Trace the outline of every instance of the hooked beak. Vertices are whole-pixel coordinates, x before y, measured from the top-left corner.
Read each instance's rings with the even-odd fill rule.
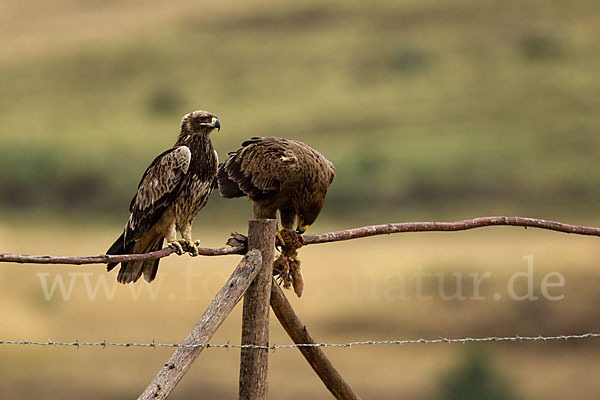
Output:
[[[215,117],[213,117],[211,122],[211,126],[219,131],[221,126],[220,121]]]
[[[301,220],[299,216],[298,216],[296,233],[301,234],[305,233],[309,226],[310,225],[306,224],[303,225]]]
[[[300,234],[304,234],[308,228],[310,226],[308,225],[304,225],[302,226],[298,226],[296,230],[296,233]]]

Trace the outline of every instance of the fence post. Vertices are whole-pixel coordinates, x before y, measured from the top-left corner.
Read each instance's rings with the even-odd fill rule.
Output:
[[[167,398],[179,381],[189,369],[204,347],[184,347],[193,346],[206,345],[214,333],[241,298],[247,288],[260,270],[261,264],[261,254],[257,251],[249,251],[240,262],[228,280],[212,301],[209,306],[183,342],[184,348],[179,346],[138,399],[143,400],[158,400]]]
[[[241,345],[252,345],[269,346],[269,315],[275,240],[276,220],[272,219],[249,220],[248,237],[248,250],[258,249],[262,256],[262,263],[261,270],[245,293],[243,305]],[[266,399],[268,390],[267,376],[268,366],[268,349],[242,348],[240,358],[239,400],[247,400]]]

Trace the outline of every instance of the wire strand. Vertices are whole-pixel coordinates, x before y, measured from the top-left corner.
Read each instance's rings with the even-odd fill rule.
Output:
[[[538,335],[540,336],[503,336],[452,338],[441,337],[434,339],[427,339],[423,338],[415,339],[383,340],[373,340],[357,341],[345,343],[325,343],[303,344],[277,345],[262,346],[258,345],[216,344],[194,344],[190,345],[173,343],[146,343],[124,342],[120,343],[103,341],[101,342],[81,342],[77,340],[70,342],[62,342],[49,339],[45,342],[25,340],[16,341],[6,340],[0,340],[0,345],[16,345],[51,346],[92,347],[131,347],[154,348],[160,347],[175,348],[179,347],[186,348],[207,348],[264,349],[269,350],[284,349],[304,347],[333,347],[350,348],[354,346],[371,345],[395,345],[418,344],[459,343],[461,344],[485,342],[537,342],[578,340],[596,338],[600,338],[600,333],[588,332],[590,333],[549,336]]]

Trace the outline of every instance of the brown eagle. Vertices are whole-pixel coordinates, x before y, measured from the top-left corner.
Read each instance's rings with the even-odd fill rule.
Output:
[[[302,235],[317,218],[324,204],[327,190],[335,176],[334,166],[320,153],[302,142],[276,137],[255,137],[242,143],[242,148],[230,153],[228,159],[219,166],[217,177],[219,190],[223,197],[229,198],[246,196],[254,201],[254,219],[268,218],[275,219],[279,209],[282,228],[293,229],[294,223],[297,219],[297,233]],[[282,242],[282,236],[278,235]]]
[[[108,250],[107,254],[120,254],[143,253],[159,250],[163,247],[164,240],[180,254],[187,250],[191,255],[198,255],[198,243],[192,241],[192,223],[199,210],[204,207],[214,186],[218,162],[218,158],[208,135],[215,129],[220,129],[220,121],[212,113],[200,110],[189,113],[183,117],[179,135],[174,146],[156,157],[144,173],[129,207],[130,216],[123,233]],[[154,260],[122,262],[117,278],[120,283],[136,282],[143,273],[146,282],[151,282],[155,277],[158,269],[159,259]],[[110,263],[106,269],[110,271],[119,263]],[[177,232],[181,233],[182,239],[177,240]]]

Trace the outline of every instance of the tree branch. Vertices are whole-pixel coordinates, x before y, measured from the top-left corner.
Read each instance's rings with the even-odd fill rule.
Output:
[[[493,217],[484,217],[454,222],[411,222],[368,226],[339,231],[304,236],[306,244],[314,244],[334,242],[386,234],[414,232],[449,231],[458,231],[467,230],[489,226],[513,226],[530,227],[580,235],[600,236],[600,228],[572,225],[558,222],[539,219],[516,217],[495,216]],[[47,264],[71,264],[75,265],[90,264],[104,264],[114,262],[156,259],[166,257],[176,251],[168,247],[158,251],[142,254],[85,256],[81,257],[73,256],[37,256],[0,253],[0,262]],[[238,254],[245,254],[246,246],[235,246],[233,247],[209,248],[199,248],[199,255],[214,256]]]
[[[333,242],[366,237],[377,235],[409,232],[450,231],[460,231],[467,230],[489,226],[513,226],[530,227],[574,234],[594,236],[600,236],[600,228],[573,225],[546,220],[529,218],[517,217],[494,216],[492,217],[484,217],[454,222],[413,222],[377,225],[349,229],[341,231],[304,236],[306,244],[312,244]]]
[[[149,260],[166,257],[176,252],[172,247],[167,247],[160,250],[148,253],[140,254],[113,255],[79,256],[47,256],[49,255],[38,256],[0,253],[0,262],[30,263],[39,264],[70,264],[74,265],[93,264],[105,264],[115,262],[143,260]],[[212,256],[238,254],[242,255],[246,253],[246,249],[242,246],[236,247],[206,248],[199,248],[199,255]]]

